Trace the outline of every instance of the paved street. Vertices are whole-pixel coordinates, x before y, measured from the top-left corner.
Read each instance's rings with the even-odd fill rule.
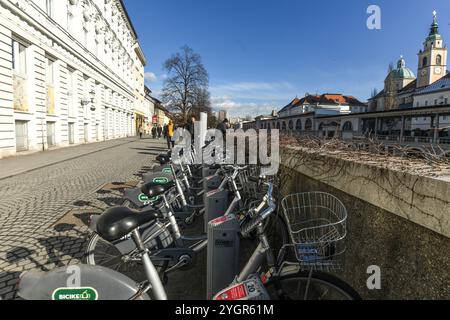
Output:
[[[82,258],[87,231],[86,220],[89,215],[102,212],[106,208],[121,203],[121,189],[125,183],[138,183],[139,174],[153,166],[155,156],[164,151],[165,144],[148,139],[140,140],[132,138],[113,141],[58,150],[26,156],[0,160],[0,297],[4,299],[15,298],[14,288],[21,272],[32,269],[49,270],[59,266],[76,263]]]

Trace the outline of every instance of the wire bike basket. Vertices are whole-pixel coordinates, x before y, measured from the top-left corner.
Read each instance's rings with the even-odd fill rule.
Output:
[[[348,216],[346,208],[340,200],[331,194],[319,192],[310,192],[289,195],[282,200],[282,206],[288,227],[295,255],[301,267],[306,269],[327,270],[334,270],[342,268],[341,261],[346,250],[345,239],[347,234],[346,227],[347,216]]]

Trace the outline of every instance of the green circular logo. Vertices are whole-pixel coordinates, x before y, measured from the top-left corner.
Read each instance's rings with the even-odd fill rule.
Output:
[[[153,181],[154,183],[161,184],[167,184],[169,181],[169,179],[165,177],[157,177],[159,178],[155,178]]]
[[[54,291],[52,295],[52,299],[58,301],[83,301],[98,300],[98,292],[93,288],[59,288]]]
[[[139,195],[138,200],[143,203],[146,204],[156,202],[158,199],[159,201],[159,196],[158,196],[151,198],[150,198],[144,194],[140,194],[142,195]]]

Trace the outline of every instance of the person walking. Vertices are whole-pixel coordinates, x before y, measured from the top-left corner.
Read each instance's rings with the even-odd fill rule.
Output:
[[[141,140],[143,138],[144,130],[142,124],[139,128],[139,134]]]
[[[157,131],[158,137],[158,139],[161,139],[162,135],[162,132],[163,130],[161,126],[162,125],[158,125]]]
[[[170,150],[174,147],[174,141],[172,141],[172,139],[174,135],[174,125],[172,121],[173,120],[170,120],[168,125],[167,126],[166,133],[166,137],[169,151]]]
[[[185,127],[185,131],[186,129],[191,135],[193,141],[194,139],[194,133],[196,118],[195,116],[192,116],[187,122]]]
[[[163,128],[163,131],[164,139],[167,139],[167,124],[165,124]]]
[[[224,141],[226,137],[227,130],[230,129],[230,124],[228,119],[224,119],[224,121],[217,126],[217,130],[221,131],[223,135]]]
[[[155,139],[156,139],[157,134],[157,130],[155,126],[153,126],[151,130],[152,134],[152,138]]]

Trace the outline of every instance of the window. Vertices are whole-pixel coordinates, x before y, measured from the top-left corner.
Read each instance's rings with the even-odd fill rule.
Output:
[[[448,103],[448,98],[445,98],[444,100],[444,104],[447,105]]]
[[[89,77],[85,75],[83,76],[84,84],[84,93],[83,100],[85,101],[89,101],[90,99],[89,94],[90,90],[89,81]],[[88,118],[89,114],[89,105],[87,102],[84,106],[84,115],[85,119]]]
[[[15,128],[16,144],[16,148],[17,152],[26,151],[28,150],[28,126],[26,121],[15,121]]]
[[[56,145],[55,132],[55,122],[47,122],[47,144],[50,148],[51,147]]]
[[[98,39],[95,39],[95,56],[98,57],[99,57],[100,52],[99,51],[99,43]]]
[[[69,144],[74,144],[75,142],[75,124],[73,123],[69,123],[68,126],[68,132],[69,140]]]
[[[438,99],[435,99],[434,101],[434,105],[438,105]]]
[[[300,118],[298,121],[297,119],[296,125],[296,129],[297,131],[301,131],[302,129],[302,124]]]
[[[74,20],[74,15],[72,11],[72,6],[70,2],[71,1],[67,1],[67,30],[70,34],[71,33],[73,32]]]
[[[436,65],[441,66],[442,64],[442,57],[441,55],[437,55],[436,60]]]
[[[46,12],[49,17],[53,18],[53,0],[46,0]]]
[[[74,107],[75,103],[74,102],[74,95],[76,79],[75,78],[75,70],[74,70],[70,68],[68,70],[68,115],[69,117],[73,117],[75,116]]]
[[[422,65],[423,67],[427,66],[428,62],[428,61],[427,57],[424,57],[422,61]]]
[[[47,84],[54,84],[54,61],[49,58],[47,58],[46,74],[46,78]]]
[[[26,75],[26,47],[22,44],[19,42],[13,39],[12,44],[12,67],[16,74],[22,75]]]
[[[83,43],[86,49],[88,46],[88,31],[85,26],[83,29],[84,36]]]
[[[51,115],[55,115],[56,110],[55,109],[55,91],[54,84],[55,80],[54,61],[51,59],[47,57],[46,68],[45,70],[47,86],[47,95],[46,100],[47,114]]]
[[[353,126],[351,122],[349,121],[348,121],[344,124],[343,129],[343,131],[350,132],[348,131],[353,131]]]
[[[84,141],[85,143],[89,142],[89,125],[90,124],[86,123],[84,125]]]
[[[416,107],[419,107],[420,105],[420,103],[418,101],[416,104]]]
[[[425,101],[425,106],[428,106],[428,101]]]

